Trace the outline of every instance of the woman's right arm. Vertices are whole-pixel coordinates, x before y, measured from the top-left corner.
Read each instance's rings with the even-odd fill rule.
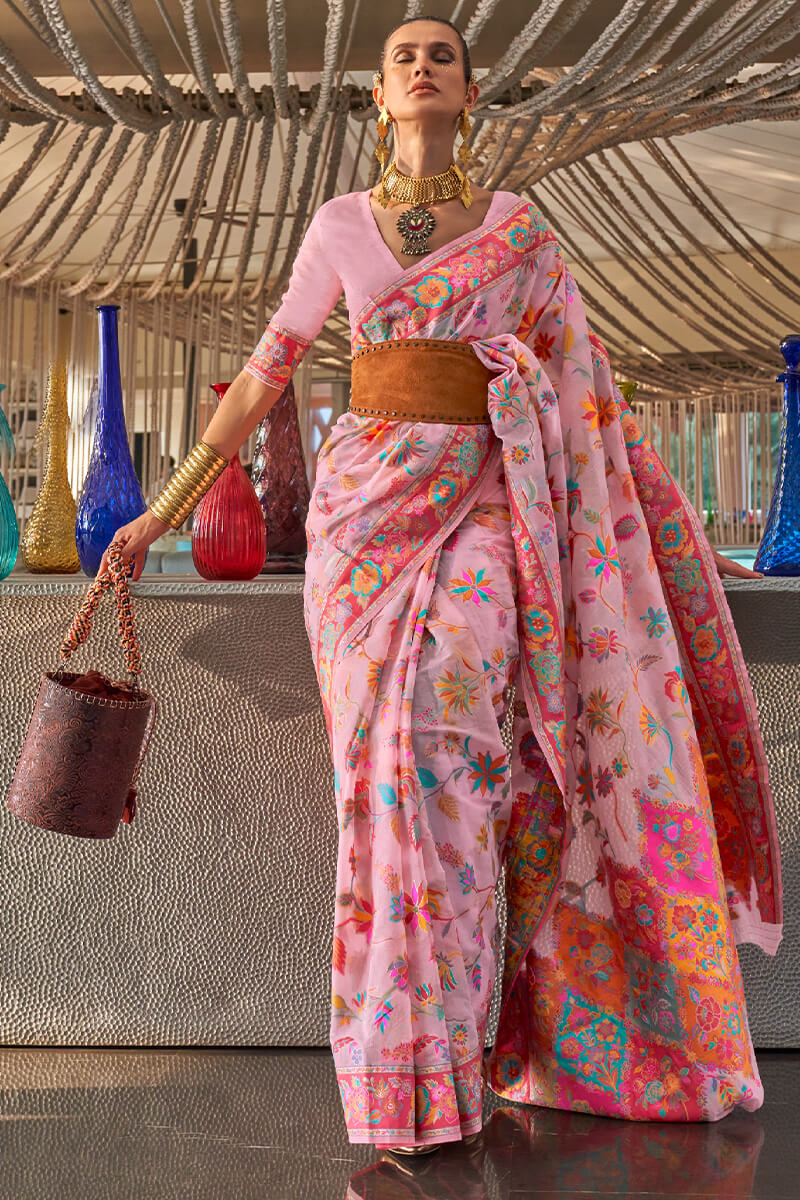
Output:
[[[285,384],[269,385],[244,367],[225,393],[200,439],[225,459],[230,459],[245,442],[280,396]],[[127,562],[136,554],[131,580],[136,580],[141,576],[146,549],[169,529],[170,525],[148,508],[139,517],[117,530],[113,540],[121,543],[123,561]],[[97,574],[98,579],[107,571],[107,556],[104,552]]]

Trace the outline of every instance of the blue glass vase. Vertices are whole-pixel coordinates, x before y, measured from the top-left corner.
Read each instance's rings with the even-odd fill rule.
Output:
[[[126,433],[121,381],[117,316],[119,304],[96,305],[99,316],[99,369],[96,422],[90,462],[79,500],[76,521],[76,540],[79,559],[84,572],[91,577],[96,575],[102,556],[117,530],[144,512],[146,507],[141,487],[135,471]]]
[[[800,576],[800,335],[790,335],[781,342],[780,349],[786,363],[786,370],[776,378],[784,384],[783,407],[778,466],[770,509],[753,568],[767,575],[788,576]]]
[[[19,532],[14,505],[8,487],[0,474],[0,579],[5,578],[15,566],[19,544]],[[5,451],[12,459],[15,452],[14,439],[3,410],[0,407],[0,451]],[[6,384],[0,384],[0,394],[6,388]]]

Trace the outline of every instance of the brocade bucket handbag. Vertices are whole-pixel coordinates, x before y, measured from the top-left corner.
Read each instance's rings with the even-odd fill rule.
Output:
[[[61,645],[62,664],[54,671],[43,672],[38,695],[7,798],[9,812],[46,830],[89,838],[111,838],[121,822],[131,823],[136,805],[136,780],[152,734],[157,708],[155,698],[140,688],[141,656],[134,620],[126,569],[118,542],[108,546],[109,571],[90,585],[85,599]],[[113,586],[120,634],[130,680],[119,683],[94,670],[80,674],[64,670],[63,664],[89,634],[93,616],[104,592]]]

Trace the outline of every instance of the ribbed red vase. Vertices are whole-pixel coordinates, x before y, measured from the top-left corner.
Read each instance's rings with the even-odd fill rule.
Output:
[[[210,580],[235,580],[252,579],[262,570],[266,556],[266,530],[263,510],[252,484],[236,453],[195,509],[192,531],[192,553],[194,565],[200,575]],[[211,384],[219,402],[231,384]]]

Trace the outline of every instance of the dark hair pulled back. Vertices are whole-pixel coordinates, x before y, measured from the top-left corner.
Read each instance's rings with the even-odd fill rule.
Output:
[[[410,23],[421,20],[430,21],[446,25],[456,33],[461,47],[463,68],[465,84],[469,85],[472,71],[469,48],[460,30],[449,19],[432,15],[425,15],[404,20],[387,32],[383,43],[378,74],[382,82],[386,43],[393,33]]]

